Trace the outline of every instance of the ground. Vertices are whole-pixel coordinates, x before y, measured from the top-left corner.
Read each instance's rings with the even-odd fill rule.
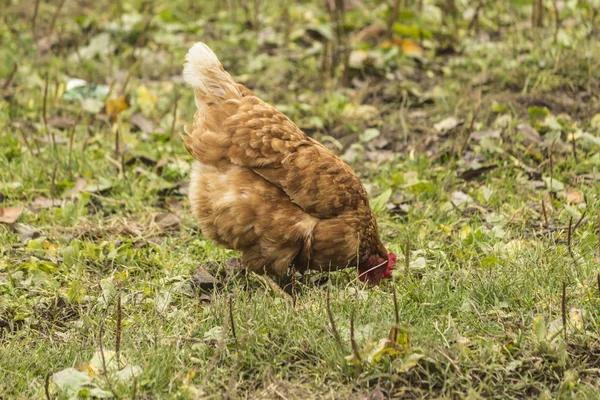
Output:
[[[265,398],[600,398],[600,67],[599,3],[595,1],[372,1],[288,2],[88,1],[23,2],[4,0],[0,37],[0,398]],[[354,168],[369,192],[385,244],[399,256],[394,279],[373,287],[358,283],[352,270],[298,277],[293,299],[262,277],[237,271],[227,260],[238,255],[204,238],[192,217],[186,195],[191,161],[179,136],[194,113],[193,95],[180,78],[185,51],[198,39],[210,44],[233,76],[296,121],[305,132],[326,144]]]

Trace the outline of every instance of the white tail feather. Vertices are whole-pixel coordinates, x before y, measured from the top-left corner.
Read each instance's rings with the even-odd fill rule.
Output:
[[[183,73],[183,77],[186,83],[203,93],[223,97],[226,95],[226,87],[235,86],[235,83],[229,74],[223,70],[220,61],[212,50],[206,44],[198,42],[191,47],[186,56]]]

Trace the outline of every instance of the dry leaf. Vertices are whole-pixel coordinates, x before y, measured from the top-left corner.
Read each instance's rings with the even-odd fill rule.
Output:
[[[35,239],[41,236],[41,232],[37,230],[33,227],[29,225],[19,223],[15,223],[12,227],[15,232],[20,236],[21,241],[26,242],[30,240]]]
[[[191,283],[201,291],[211,291],[215,286],[218,282],[204,267],[200,266],[196,270],[191,277]]]
[[[517,126],[517,131],[522,134],[525,138],[525,144],[534,144],[538,145],[542,143],[543,140],[538,132],[530,125],[526,123],[522,123]]]
[[[377,24],[371,24],[364,28],[354,35],[354,40],[362,42],[375,42],[380,38],[384,36],[387,30],[384,26]]]
[[[178,216],[174,214],[170,213],[162,213],[154,216],[154,222],[158,227],[162,231],[178,231],[181,226],[181,222]]]
[[[576,204],[580,204],[585,202],[584,193],[576,189],[567,188],[564,192],[560,194],[565,197],[567,203]]]
[[[62,200],[58,199],[41,198],[37,198],[32,202],[31,202],[30,206],[36,209],[44,208],[61,207],[62,205]]]
[[[459,177],[460,178],[464,180],[471,180],[477,177],[497,168],[497,165],[491,165],[487,166],[484,166],[479,168],[467,170],[460,174]]]
[[[394,38],[394,44],[402,50],[402,52],[411,57],[419,58],[423,56],[424,52],[423,48],[413,41],[409,39],[398,38]]]
[[[161,133],[165,131],[161,128],[160,128],[152,121],[145,117],[139,113],[135,113],[131,116],[130,121],[131,123],[139,128],[142,132],[147,133]]]
[[[465,122],[463,121],[459,121],[457,118],[453,117],[449,117],[433,125],[434,129],[440,134],[444,134],[455,128]]]
[[[79,177],[76,180],[74,187],[65,192],[63,196],[66,197],[75,197],[79,195],[87,185],[87,181],[84,179]]]
[[[0,207],[0,223],[12,224],[16,222],[23,212],[25,208],[19,207],[10,207],[4,208]]]
[[[129,104],[127,98],[122,95],[114,97],[106,101],[106,114],[114,118],[121,112],[129,108]]]

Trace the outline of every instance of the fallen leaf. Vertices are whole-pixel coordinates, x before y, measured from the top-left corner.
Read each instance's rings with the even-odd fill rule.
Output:
[[[377,24],[371,24],[364,28],[354,35],[354,41],[369,42],[379,39],[379,38],[383,37],[387,30],[384,26]]]
[[[196,270],[191,277],[192,284],[196,287],[202,291],[212,291],[216,285],[217,281],[203,266],[199,266]]]
[[[38,238],[41,236],[41,232],[37,230],[32,226],[20,223],[15,223],[12,227],[14,231],[20,236],[21,241],[26,242],[30,240]]]
[[[556,179],[548,177],[544,177],[542,178],[545,183],[547,188],[554,192],[559,192],[564,190],[564,184]]]
[[[88,373],[79,371],[76,369],[71,367],[55,373],[52,376],[52,380],[59,389],[70,398],[74,399],[79,398],[80,391],[85,391],[88,396],[99,398],[110,398],[114,397],[113,393],[102,389],[93,383]]]
[[[15,223],[22,214],[25,208],[19,207],[10,207],[4,208],[0,207],[0,223],[11,224]]]
[[[444,119],[433,125],[434,129],[439,133],[444,134],[455,128],[465,122],[463,121],[459,121],[457,118],[453,117],[449,117],[445,119]]]
[[[113,184],[106,179],[107,178],[100,177],[97,182],[90,183],[85,186],[81,191],[87,192],[90,193],[101,193],[106,191],[112,188]]]
[[[129,103],[126,96],[121,95],[110,98],[106,102],[106,114],[115,119],[117,115],[123,111],[129,108]]]
[[[59,199],[41,198],[36,198],[35,200],[30,203],[30,206],[36,209],[44,208],[61,207],[63,202],[63,201]]]
[[[497,168],[497,165],[490,165],[488,166],[484,166],[479,168],[467,170],[460,174],[459,177],[460,178],[467,181],[471,180],[488,172]]]
[[[376,138],[380,135],[380,131],[378,129],[372,128],[368,128],[370,129],[366,129],[363,133],[359,135],[359,140],[362,142],[368,142]]]
[[[139,113],[135,113],[131,116],[130,121],[131,123],[139,128],[142,132],[147,133],[162,133],[165,131],[159,127],[152,121],[145,117]]]
[[[576,204],[580,204],[585,202],[584,196],[583,192],[580,191],[576,189],[568,188],[567,189],[560,193],[559,194],[564,197],[567,202],[567,203]]]
[[[595,181],[600,181],[600,173],[596,173],[594,174],[586,174],[578,175],[577,178],[582,180],[584,183],[589,184],[593,183]]]
[[[63,194],[63,197],[67,197],[70,198],[78,196],[83,190],[87,185],[87,181],[80,177],[76,179],[75,184],[74,186]]]
[[[49,127],[54,127],[62,130],[67,129],[72,127],[75,122],[73,118],[65,116],[53,116],[48,119],[47,123]]]
[[[522,134],[525,138],[524,143],[527,145],[531,144],[535,144],[540,145],[543,141],[541,136],[531,125],[526,123],[522,123],[517,126],[517,132]]]
[[[424,52],[423,48],[413,41],[409,39],[399,38],[394,38],[394,43],[397,47],[401,49],[403,53],[407,55],[412,57],[419,58],[423,57]]]
[[[469,204],[473,202],[473,199],[467,194],[463,192],[459,191],[453,191],[451,195],[451,202],[456,206],[462,205],[464,203]]]
[[[491,129],[489,130],[473,132],[471,133],[470,138],[476,140],[481,140],[485,138],[500,138],[501,136],[501,131],[499,130],[495,130]]]
[[[174,214],[170,213],[162,213],[155,216],[153,221],[159,229],[159,230],[164,232],[171,231],[178,231],[181,226],[181,222],[178,216]]]

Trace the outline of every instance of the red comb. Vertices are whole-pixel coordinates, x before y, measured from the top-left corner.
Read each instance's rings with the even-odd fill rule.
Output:
[[[388,278],[391,277],[392,272],[396,264],[396,260],[397,258],[395,254],[393,253],[389,253],[388,256],[388,261],[386,269],[384,273],[384,278]]]

